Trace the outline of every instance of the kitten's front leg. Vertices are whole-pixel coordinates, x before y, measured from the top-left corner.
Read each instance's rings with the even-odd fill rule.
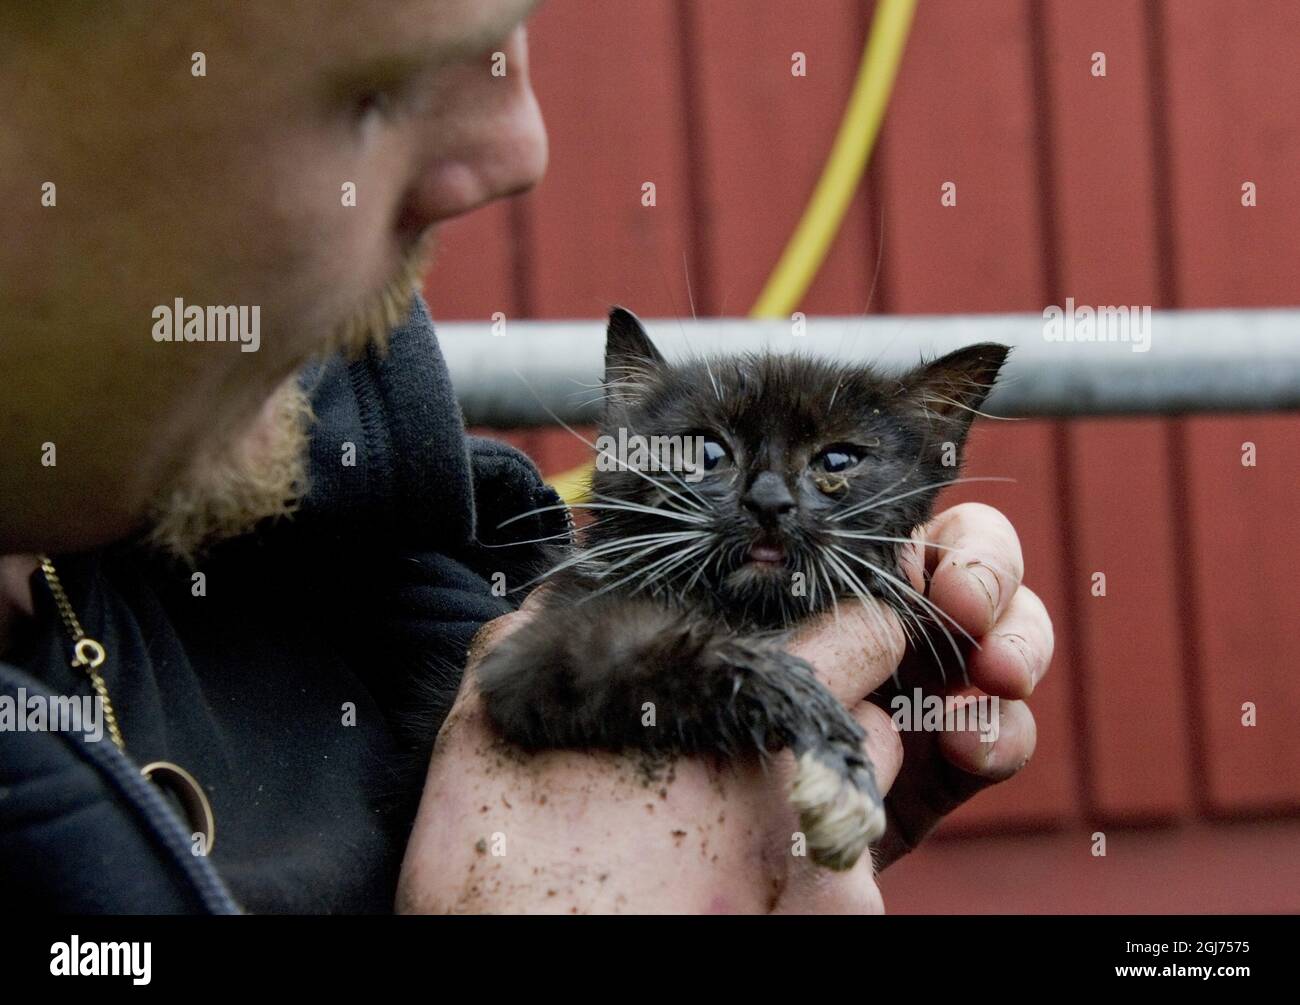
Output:
[[[479,665],[479,684],[488,715],[506,738],[527,748],[588,748],[722,754],[790,748],[797,762],[790,798],[800,817],[813,861],[832,869],[850,869],[870,843],[884,833],[885,815],[872,768],[863,750],[864,730],[817,678],[809,665],[767,640],[732,636],[711,622],[641,599],[602,598],[589,604],[545,606],[531,622],[506,638]]]
[[[711,646],[704,665],[713,672],[733,679],[737,687],[738,715],[765,726],[765,747],[789,746],[797,762],[789,800],[798,813],[813,861],[827,868],[843,871],[852,867],[869,845],[885,832],[886,818],[872,765],[864,750],[865,731],[833,694],[817,679],[810,664],[767,643],[741,639],[720,639]]]

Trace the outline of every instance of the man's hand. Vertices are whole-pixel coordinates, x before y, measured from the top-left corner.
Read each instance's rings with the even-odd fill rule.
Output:
[[[977,642],[978,648],[967,655],[968,684],[949,673],[946,694],[998,696],[1000,716],[998,735],[993,743],[984,743],[976,730],[902,733],[905,766],[886,798],[888,830],[876,847],[878,868],[883,868],[916,846],[948,814],[979,791],[1018,772],[1032,756],[1036,741],[1036,723],[1025,701],[1047,672],[1055,644],[1049,613],[1035,593],[1021,584],[1024,568],[1018,537],[1010,524],[996,509],[970,502],[939,513],[921,532],[909,576],[919,589],[924,577],[930,579],[929,599],[953,620],[947,623],[954,637],[961,638],[953,623]]]
[[[400,911],[630,913],[880,912],[884,909],[868,855],[845,874],[817,868],[801,852],[799,824],[786,799],[791,767],[789,754],[727,762],[681,757],[655,764],[639,756],[553,750],[527,756],[498,738],[482,713],[473,671],[483,651],[531,614],[526,609],[492,623],[479,635],[459,698],[439,736],[399,884],[397,906]],[[842,603],[838,619],[826,617],[800,631],[789,650],[808,661],[868,731],[867,748],[886,798],[889,826],[877,856],[885,865],[909,849],[945,815],[979,789],[1014,774],[1032,755],[1035,739],[1033,718],[1023,701],[1046,670],[1052,652],[1052,627],[1040,600],[1020,584],[1023,565],[1018,539],[1006,519],[986,506],[966,505],[947,510],[925,528],[909,569],[914,585],[923,586],[922,567],[931,579],[929,597],[981,644],[967,661],[972,686],[1001,697],[1001,736],[990,748],[975,732],[900,735],[870,696],[889,680],[906,655],[906,635],[891,611]]]

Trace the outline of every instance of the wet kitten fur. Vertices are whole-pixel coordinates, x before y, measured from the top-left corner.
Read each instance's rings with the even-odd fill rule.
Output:
[[[783,629],[867,591],[916,623],[932,622],[922,603],[907,597],[896,542],[838,536],[835,531],[902,539],[928,520],[941,484],[954,480],[965,434],[1006,358],[1007,347],[988,343],[965,348],[899,376],[813,358],[768,353],[667,364],[632,314],[615,307],[607,329],[604,435],[706,435],[726,452],[698,482],[664,471],[596,470],[590,509],[596,519],[583,533],[583,544],[553,573],[536,617],[493,649],[478,668],[480,687],[489,717],[504,736],[528,749],[567,747],[739,756],[790,748],[798,764],[791,797],[816,863],[847,870],[884,830],[884,811],[858,723],[814,675],[812,667],[782,650]],[[643,726],[647,701],[654,705],[656,724]],[[769,561],[749,561],[754,545]]]

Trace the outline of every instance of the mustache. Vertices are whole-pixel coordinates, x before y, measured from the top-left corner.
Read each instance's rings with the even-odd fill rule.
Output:
[[[386,352],[390,333],[405,320],[414,297],[421,287],[431,261],[434,243],[432,231],[425,234],[407,251],[394,275],[337,327],[318,352],[326,358],[340,352],[350,361],[360,358],[371,345],[381,353]]]

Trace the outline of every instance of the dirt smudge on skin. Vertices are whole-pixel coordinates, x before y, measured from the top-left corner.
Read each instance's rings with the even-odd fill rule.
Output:
[[[780,900],[783,887],[783,883],[779,877],[773,876],[769,882],[769,892],[766,907],[769,914],[775,910]]]
[[[635,754],[635,767],[640,784],[645,788],[657,787],[662,798],[666,798],[667,787],[672,784],[676,776],[676,755],[647,751]]]

